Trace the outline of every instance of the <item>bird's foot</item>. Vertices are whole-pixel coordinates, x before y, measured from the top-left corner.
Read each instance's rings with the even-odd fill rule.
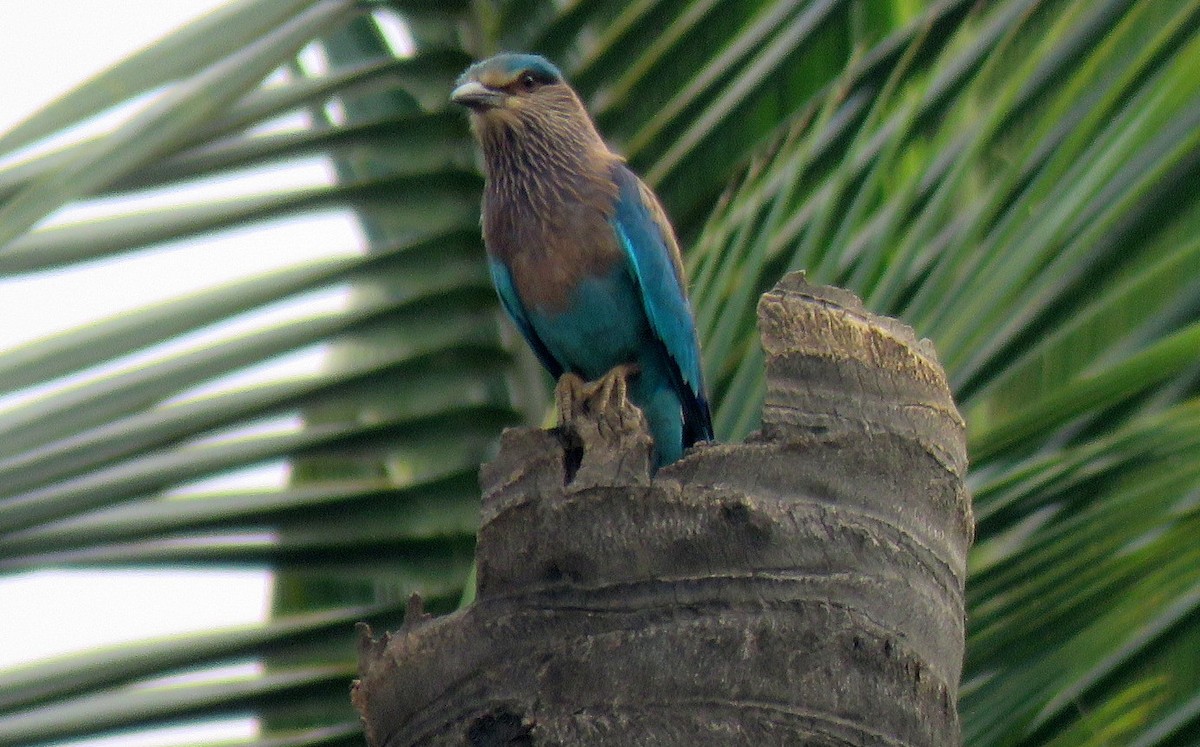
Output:
[[[556,385],[554,394],[560,427],[584,415],[584,405],[589,384],[576,373],[567,372],[560,377]]]
[[[639,410],[629,407],[628,390],[628,378],[641,372],[638,364],[623,364],[615,367],[605,374],[599,381],[594,383],[588,394],[587,404],[591,414],[596,415],[597,427],[606,438],[616,438],[618,434],[634,426]]]
[[[560,425],[564,425],[581,417],[613,415],[620,421],[628,399],[628,378],[640,372],[640,367],[635,363],[617,365],[596,382],[587,382],[576,374],[568,372],[561,376],[555,388],[555,398]]]
[[[641,410],[628,399],[628,379],[641,371],[637,364],[623,364],[613,368],[597,381],[588,383],[574,373],[565,373],[559,380],[555,390],[555,397],[560,423],[560,429],[566,448],[566,482],[571,483],[580,471],[579,485],[599,484],[615,474],[628,472],[632,475],[648,474],[651,449],[645,418]],[[621,455],[634,442],[641,444],[635,449],[641,456],[626,463]],[[600,462],[589,467],[585,452],[608,453]]]

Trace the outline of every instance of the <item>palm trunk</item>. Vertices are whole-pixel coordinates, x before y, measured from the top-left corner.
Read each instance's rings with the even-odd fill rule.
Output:
[[[658,744],[957,745],[959,740],[956,699],[963,649],[963,582],[972,526],[963,477],[966,468],[963,426],[931,348],[898,323],[866,313],[850,294],[790,276],[763,298],[758,309],[767,363],[768,389],[761,432],[744,444],[704,446],[649,478],[650,450],[639,413],[626,403],[572,423],[561,433],[523,429],[506,432],[498,457],[483,470],[484,507],[477,551],[479,594],[472,607],[435,621],[415,612],[399,633],[377,641],[364,637],[354,698],[372,745],[439,744]]]

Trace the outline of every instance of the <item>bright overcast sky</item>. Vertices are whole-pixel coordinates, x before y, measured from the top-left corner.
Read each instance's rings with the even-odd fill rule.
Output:
[[[4,104],[0,108],[0,132],[6,131],[35,110],[114,62],[194,18],[224,4],[222,0],[92,0],[0,0],[0,75],[3,79]]]
[[[266,572],[76,572],[44,571],[0,579],[0,669],[69,651],[115,642],[260,621],[265,615],[271,580]],[[117,60],[224,2],[219,0],[0,0],[0,132],[6,131],[35,110]],[[103,279],[49,275],[0,285],[0,352],[22,341],[122,310],[118,302],[129,304],[130,276],[140,279],[139,285],[168,296],[188,290],[186,284],[211,282],[190,265],[174,263],[168,253],[108,271],[122,273],[123,281],[110,284],[118,290],[107,299],[98,289],[111,285]],[[289,237],[290,256],[268,250],[253,256],[235,246],[228,249],[238,261],[221,263],[219,246],[206,253],[208,267],[226,265],[261,272],[303,259],[306,251],[313,257],[333,240],[314,242],[311,229],[299,228],[305,235]],[[158,745],[247,736],[254,732],[254,722],[242,720],[221,725],[217,731],[163,731],[140,740],[125,736],[88,743],[96,745]],[[340,241],[353,243],[343,224]],[[54,308],[71,307],[56,317]],[[138,306],[150,298],[131,301]]]

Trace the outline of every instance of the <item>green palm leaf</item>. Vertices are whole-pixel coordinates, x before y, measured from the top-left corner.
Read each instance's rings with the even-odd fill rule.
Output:
[[[550,53],[577,83],[606,134],[658,188],[684,239],[720,438],[738,439],[755,428],[764,382],[753,328],[756,297],[790,268],[856,291],[873,310],[901,317],[935,342],[969,423],[978,536],[968,588],[970,633],[961,707],[967,744],[1181,744],[1200,721],[1200,559],[1195,548],[1200,482],[1200,192],[1195,188],[1200,150],[1200,3],[1057,0],[940,3],[730,0],[347,4],[244,0],[116,66],[0,138],[0,156],[155,88],[164,92],[116,131],[0,168],[0,273],[11,278],[174,246],[197,252],[222,233],[334,210],[356,217],[368,248],[207,288],[0,352],[0,392],[38,392],[0,413],[0,573],[52,566],[273,567],[277,572],[276,617],[264,625],[77,655],[0,674],[0,745],[20,744],[231,713],[259,713],[266,727],[260,744],[349,744],[359,737],[345,691],[353,670],[352,620],[396,628],[402,599],[419,590],[435,612],[455,607],[468,577],[477,502],[475,471],[504,425],[543,418],[548,382],[500,320],[478,246],[478,179],[464,119],[445,100],[453,79],[469,60],[503,46]],[[42,224],[61,205],[137,194],[320,155],[330,159],[336,183],[142,211],[76,224]],[[181,486],[251,464],[292,463],[293,483],[277,489],[171,496]],[[327,348],[320,372],[198,394],[195,389],[288,352]],[[346,307],[230,333],[219,326],[320,290],[346,289]],[[267,674],[239,682],[138,686],[173,672],[249,659],[267,662]],[[406,23],[416,52],[396,60],[376,18]],[[300,76],[295,50],[316,37],[330,69]],[[254,129],[279,114],[307,114],[309,128],[266,135]],[[251,425],[298,414],[305,426],[264,433]],[[294,74],[278,86],[258,83],[280,66]]]

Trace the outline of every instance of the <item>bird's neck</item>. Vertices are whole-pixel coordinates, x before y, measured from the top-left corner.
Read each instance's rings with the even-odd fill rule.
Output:
[[[611,169],[620,159],[608,149],[589,121],[570,128],[557,123],[550,125],[535,121],[525,123],[519,128],[496,128],[482,134],[487,190],[492,199],[508,200],[526,198],[536,204],[553,205],[566,200],[586,199],[594,189],[611,182]]]

